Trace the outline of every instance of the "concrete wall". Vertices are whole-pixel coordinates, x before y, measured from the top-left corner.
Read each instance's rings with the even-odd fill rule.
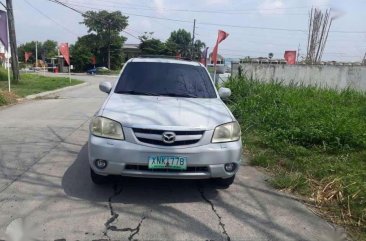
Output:
[[[353,89],[366,91],[366,66],[334,66],[312,65],[279,65],[257,64],[249,63],[247,64],[240,64],[243,70],[243,74],[247,77],[266,82],[273,81],[273,80],[282,82],[286,84],[294,83],[315,86],[337,89],[343,89],[349,87]],[[239,63],[232,63],[232,76],[236,76],[238,72]]]

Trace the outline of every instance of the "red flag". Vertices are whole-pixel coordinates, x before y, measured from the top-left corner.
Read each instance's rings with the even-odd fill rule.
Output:
[[[68,65],[70,65],[70,59],[69,48],[68,43],[61,43],[59,47],[60,51]]]
[[[285,51],[284,57],[287,63],[287,64],[292,65],[296,64],[296,58],[297,52],[295,51]]]
[[[229,34],[221,30],[218,31],[218,36],[217,41],[212,54],[212,60],[215,66],[217,63],[218,47],[219,43],[220,43],[224,40],[229,36]]]
[[[96,65],[96,56],[92,56],[91,59],[90,59],[92,64],[95,65]]]
[[[32,55],[32,52],[25,52],[24,54],[25,62],[27,62]]]

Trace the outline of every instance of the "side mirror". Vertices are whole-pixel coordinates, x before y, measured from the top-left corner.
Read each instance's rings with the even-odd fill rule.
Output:
[[[99,87],[100,91],[104,92],[109,94],[112,88],[112,84],[109,82],[103,82],[99,84]]]
[[[218,92],[220,97],[220,98],[224,100],[230,97],[232,92],[231,91],[229,88],[225,88],[223,87],[221,88],[220,88]]]

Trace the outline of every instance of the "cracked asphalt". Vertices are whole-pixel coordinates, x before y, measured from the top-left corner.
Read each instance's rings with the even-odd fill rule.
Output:
[[[113,178],[110,184],[103,186],[96,186],[91,183],[87,158],[87,145],[88,127],[90,119],[103,102],[106,96],[98,90],[98,83],[104,79],[114,81],[112,77],[84,76],[74,76],[89,83],[79,88],[60,92],[43,99],[29,101],[13,106],[0,109],[0,240],[11,240],[6,236],[16,232],[25,232],[39,240],[129,240],[254,240],[340,240],[344,235],[342,229],[335,227],[313,214],[310,209],[287,194],[274,190],[266,184],[266,176],[254,168],[246,165],[242,166],[235,184],[228,189],[220,189],[208,181]]]

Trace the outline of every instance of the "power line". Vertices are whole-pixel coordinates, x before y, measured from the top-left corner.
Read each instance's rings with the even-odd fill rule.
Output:
[[[124,32],[136,39],[141,40],[139,38],[133,35],[127,31],[127,28]],[[186,23],[186,22],[190,24],[191,24],[191,21],[187,21],[189,20],[185,21],[184,19],[184,23]],[[157,18],[160,20],[161,19],[165,19],[163,18]],[[271,43],[273,43],[273,41],[270,42]],[[331,39],[334,40],[334,38]],[[252,44],[254,42],[253,40]],[[268,43],[270,43],[269,42],[265,42]],[[98,8],[93,8],[96,9]],[[99,8],[98,10],[100,10]],[[136,30],[135,32],[137,32]],[[255,42],[257,42],[256,40]],[[263,41],[262,42],[263,44]]]
[[[253,29],[267,30],[278,31],[299,32],[307,33],[309,31],[302,29],[295,29],[283,28],[267,27],[251,26],[235,25],[218,23],[204,22],[199,22],[196,24],[201,25],[211,26],[228,27],[234,28]],[[191,25],[191,20],[186,20],[169,18],[159,17],[148,15],[139,14],[131,13],[123,11],[124,14],[132,16],[143,17],[153,19],[163,20],[170,21],[186,23],[190,23]],[[336,33],[358,34],[362,34],[366,33],[366,31],[357,31],[337,30],[333,30],[329,32]],[[102,10],[104,9],[98,8],[97,8],[79,4],[70,3],[70,5],[72,5],[89,8],[89,9]],[[48,0],[51,1],[55,1],[57,0]],[[63,3],[63,5],[67,5],[65,4]]]
[[[2,2],[0,2],[1,5],[7,10],[7,9],[6,5]]]
[[[56,0],[48,0],[50,1],[61,5],[74,11],[82,15],[85,14],[80,11],[72,7],[71,7],[64,3],[60,1]]]
[[[252,29],[273,30],[283,31],[300,32],[306,32],[305,30],[295,29],[278,28],[262,27],[247,26],[231,25],[215,23],[199,22],[196,24],[203,25],[220,26],[225,27],[244,28]],[[167,18],[159,17],[146,15],[123,12],[123,13],[128,15],[142,17],[154,19],[164,20],[177,22],[190,23],[191,25],[191,21],[190,20],[186,20]],[[99,10],[101,10],[103,9],[90,7],[88,5],[88,8]],[[71,4],[74,5],[76,4]]]
[[[198,23],[200,24],[210,26],[224,26],[236,28],[243,28],[262,29],[279,30],[284,31],[288,31],[293,33],[297,32],[306,33],[306,31],[305,30],[297,29],[274,28],[260,27],[246,26],[230,25],[226,25],[210,23]],[[191,24],[191,21],[187,20],[177,19],[166,18],[151,16],[144,15],[140,14],[135,14],[123,12],[125,14],[133,16],[144,17],[152,19],[164,20],[176,22],[180,22],[184,23]],[[349,31],[335,30],[335,32],[344,33],[364,33],[361,31]],[[139,38],[124,30],[124,32],[133,37],[139,40],[141,40]],[[71,8],[72,10],[77,12],[81,14],[83,14],[81,11],[73,8]],[[343,54],[340,56],[345,57],[354,57],[356,56],[345,55]],[[88,6],[87,8],[101,10],[105,10],[103,9],[90,7]],[[55,0],[54,0],[50,0],[48,1],[55,2]],[[60,5],[67,5],[64,3]]]
[[[235,25],[231,25],[215,23],[202,22],[198,22],[197,24],[202,25],[207,25],[216,26],[227,27],[242,28],[253,29],[272,30],[282,31],[301,32],[306,32],[305,30],[297,29],[277,28],[265,27],[245,26]],[[124,14],[132,16],[144,17],[146,18],[164,20],[177,22],[190,23],[191,25],[191,21],[187,20],[176,19],[159,17],[146,15],[123,12]],[[94,8],[90,7],[92,9],[103,10],[99,8]],[[53,0],[48,0],[51,1]]]
[[[73,34],[74,35],[78,36],[78,34],[77,34],[63,25],[58,22],[47,15],[40,10],[38,9],[27,0],[24,0],[26,4],[27,4],[33,9],[46,18],[60,26],[65,30],[68,32]]]
[[[140,40],[140,38],[132,34],[125,30],[122,30],[123,32],[138,40]]]
[[[72,10],[77,13],[82,14],[80,15],[85,16],[85,15],[86,14],[81,11],[72,7],[71,7],[64,3],[57,0],[48,0],[48,1],[56,3]],[[125,30],[122,30],[122,32],[123,32],[139,40],[140,40],[139,38]],[[26,1],[28,0],[24,0]]]
[[[254,9],[232,10],[218,10],[196,9],[184,9],[164,8],[160,8],[160,9],[138,5],[129,4],[117,2],[109,1],[102,1],[105,2],[114,4],[112,5],[107,5],[109,7],[114,7],[115,4],[117,4],[126,8],[141,10],[153,11],[160,10],[168,11],[183,12],[203,13],[216,14],[243,14],[254,13],[258,13],[259,9]],[[269,8],[261,9],[261,11],[286,10],[284,9],[308,9],[309,7],[291,7],[287,8]],[[81,4],[80,2],[76,1],[68,1],[68,3],[74,5]],[[135,6],[139,6],[137,7],[125,7],[125,5]],[[300,13],[302,14],[293,14],[296,15],[308,15],[304,13]],[[104,3],[103,6],[106,6]],[[78,5],[81,6],[83,5]]]

